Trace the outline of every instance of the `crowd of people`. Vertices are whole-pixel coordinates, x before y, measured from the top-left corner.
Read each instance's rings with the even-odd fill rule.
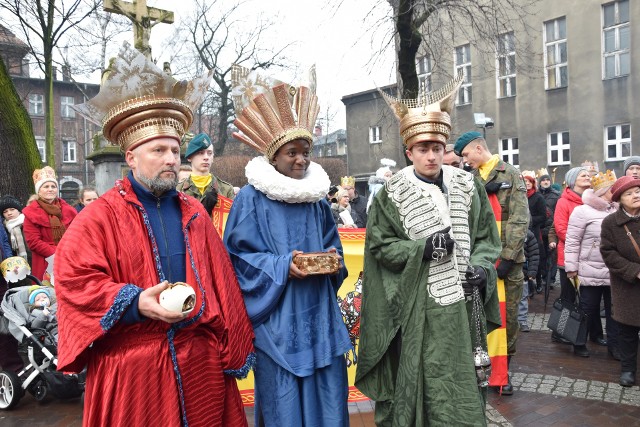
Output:
[[[471,130],[447,145],[452,129],[449,115],[460,80],[455,80],[434,99],[401,100],[382,94],[397,115],[405,151],[412,165],[396,170],[394,162],[384,159],[369,183],[369,196],[357,193],[355,177],[346,176],[334,187],[322,167],[311,161],[313,130],[319,109],[313,86],[290,86],[236,65],[231,71],[238,132],[233,135],[259,153],[245,168],[248,184],[238,191],[211,173],[213,153],[210,137],[203,133],[189,139],[185,156],[191,168],[180,169],[180,147],[203,95],[210,75],[190,82],[184,91],[167,90],[178,82],[125,45],[98,95],[77,111],[102,124],[105,138],[122,150],[131,172],[101,196],[92,187],[81,190],[75,208],[60,198],[54,170],[47,166],[32,173],[36,198],[25,206],[10,194],[0,198],[5,227],[0,227],[2,259],[16,255],[28,259],[37,280],[55,279],[56,303],[45,287],[32,289],[33,322],[58,322],[58,369],[69,372],[87,371],[84,425],[151,425],[162,419],[164,425],[247,425],[236,380],[255,371],[255,425],[349,425],[346,353],[353,348],[337,302],[337,292],[347,275],[338,229],[365,229],[360,338],[355,384],[374,401],[378,425],[485,425],[488,358],[487,334],[502,325],[497,289],[505,285],[507,368],[516,355],[519,332],[528,332],[527,302],[559,279],[561,299],[578,300],[587,317],[590,343],[605,346],[621,366],[620,385],[630,386],[636,383],[640,290],[640,157],[630,156],[624,163],[624,177],[583,166],[570,169],[564,177],[565,189],[555,187],[546,169],[524,173],[492,153],[483,135]],[[128,76],[131,61],[142,61],[160,84],[137,79],[127,91],[110,90]],[[0,363],[4,369],[21,369],[14,338],[0,335]],[[212,225],[210,214],[222,196],[233,200],[222,239]],[[508,373],[497,390],[506,396],[514,393]],[[574,355],[589,357],[588,346],[573,344]],[[302,259],[323,265],[321,271],[309,270]],[[552,333],[553,342],[566,343],[563,337]],[[174,291],[182,285],[192,290],[186,294]],[[601,306],[607,329],[602,329]]]

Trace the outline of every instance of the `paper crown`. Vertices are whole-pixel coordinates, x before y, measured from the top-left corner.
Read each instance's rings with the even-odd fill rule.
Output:
[[[580,165],[585,168],[590,172],[599,172],[598,161],[594,162],[587,160]]]
[[[310,82],[309,87],[303,86],[296,87],[272,78],[260,75],[256,72],[236,64],[232,65],[232,95],[237,117],[233,124],[242,132],[234,132],[233,136],[263,154],[271,160],[279,148],[285,144],[297,139],[305,139],[312,147],[313,141],[313,132],[319,111],[318,99],[315,93],[315,66],[310,69]]]
[[[190,81],[179,81],[163,71],[141,53],[124,42],[109,71],[104,75],[100,91],[96,96],[87,102],[73,107],[78,112],[91,121],[103,127],[104,137],[114,145],[119,145],[123,151],[128,151],[143,143],[160,136],[170,137],[179,141],[191,125],[193,118],[193,111],[197,109],[206,95],[211,79],[212,71]]]
[[[0,270],[3,276],[8,282],[15,283],[25,278],[31,272],[30,267],[28,263],[24,258],[18,256],[15,256],[4,259],[0,265]]]
[[[536,177],[547,176],[551,176],[546,168],[541,168],[536,171]]]
[[[57,180],[55,172],[50,166],[46,166],[43,168],[34,170],[32,177],[34,182],[35,190],[36,194],[38,193],[40,188],[44,183],[48,182],[52,182],[57,184]]]
[[[534,171],[532,170],[526,170],[521,173],[523,177],[524,177],[528,176],[533,178],[534,180],[536,179],[536,175]]]
[[[341,187],[348,186],[355,187],[355,178],[352,176],[344,176],[346,177],[341,177],[340,184]]]
[[[607,172],[599,172],[595,175],[591,177],[591,185],[593,190],[596,191],[604,188],[608,188],[612,186],[615,182],[617,178],[614,172],[610,170],[605,171]]]
[[[400,132],[405,146],[408,150],[417,142],[431,141],[440,143],[445,146],[451,132],[451,122],[450,113],[453,106],[455,94],[463,80],[463,74],[459,73],[457,77],[452,80],[438,91],[427,93],[424,86],[417,99],[398,99],[378,89],[400,122]]]

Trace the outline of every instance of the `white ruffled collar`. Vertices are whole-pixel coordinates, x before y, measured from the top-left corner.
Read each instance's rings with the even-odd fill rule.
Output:
[[[245,166],[245,173],[249,184],[272,200],[281,201],[288,203],[314,203],[326,197],[330,187],[330,180],[327,174],[319,164],[311,162],[302,179],[296,179],[288,177],[278,172],[268,161],[264,156],[260,156],[253,159]]]

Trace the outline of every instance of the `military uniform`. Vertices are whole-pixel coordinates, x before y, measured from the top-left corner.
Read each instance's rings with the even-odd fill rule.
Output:
[[[182,192],[195,198],[202,202],[204,195],[211,187],[216,189],[219,195],[221,195],[230,199],[234,199],[235,193],[232,185],[212,175],[211,183],[208,185],[203,194],[201,194],[197,187],[193,182],[190,176],[186,179],[177,185],[177,190]]]
[[[519,327],[517,318],[518,310],[518,305],[522,295],[523,279],[523,264],[525,260],[524,251],[524,242],[527,234],[529,218],[528,200],[526,194],[526,187],[520,172],[513,166],[499,159],[497,164],[484,181],[476,169],[474,172],[479,180],[485,185],[493,182],[502,184],[496,194],[501,207],[501,218],[500,231],[502,246],[500,258],[514,261],[505,280],[507,323],[507,334],[508,356],[516,354],[516,344]]]

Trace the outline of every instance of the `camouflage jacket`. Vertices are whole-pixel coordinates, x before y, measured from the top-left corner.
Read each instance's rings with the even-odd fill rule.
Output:
[[[501,234],[502,249],[500,257],[518,263],[525,262],[524,249],[524,242],[527,235],[529,220],[529,209],[525,183],[519,171],[513,166],[499,159],[496,166],[490,173],[486,182],[481,178],[478,171],[474,171],[479,180],[485,185],[490,182],[499,182],[503,183],[500,189],[496,194],[501,207]]]
[[[205,194],[212,186],[217,189],[219,195],[221,195],[230,199],[234,199],[235,193],[232,185],[218,178],[214,175],[212,175],[212,181],[206,189]],[[181,182],[176,187],[178,191],[181,191],[201,201],[204,195],[200,193],[190,176],[188,178]]]

